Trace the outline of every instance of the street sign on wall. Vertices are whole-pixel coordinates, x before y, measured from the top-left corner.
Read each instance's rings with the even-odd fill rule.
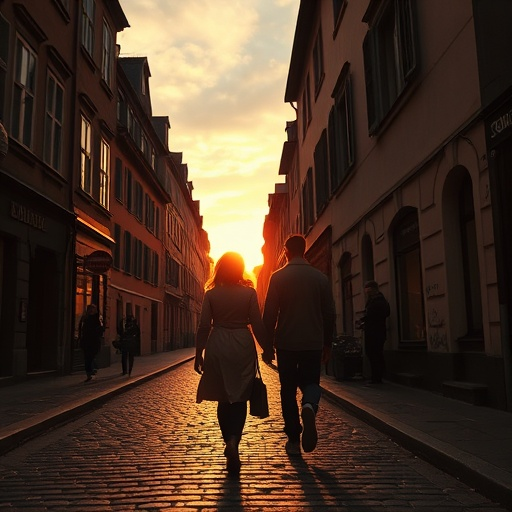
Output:
[[[112,264],[112,257],[109,253],[105,251],[98,250],[93,252],[85,257],[85,268],[89,271],[96,274],[102,274],[106,272],[111,268]]]

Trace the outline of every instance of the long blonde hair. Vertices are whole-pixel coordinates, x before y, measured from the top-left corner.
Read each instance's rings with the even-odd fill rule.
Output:
[[[239,284],[246,286],[254,286],[253,282],[245,277],[245,264],[241,254],[234,252],[226,252],[218,259],[211,277],[206,283],[205,288],[207,290],[211,289],[217,286]]]

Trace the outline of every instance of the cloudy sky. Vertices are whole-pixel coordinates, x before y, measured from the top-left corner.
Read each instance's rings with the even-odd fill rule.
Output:
[[[299,3],[299,0],[189,0],[185,2],[165,0],[121,0],[121,4],[131,27],[118,34],[121,56],[147,56],[150,68],[150,91],[154,115],[168,115],[171,123],[170,151],[182,152],[194,187],[193,198],[200,201],[200,207],[211,244],[211,255],[215,259],[228,250],[238,251],[244,256],[248,270],[262,263],[261,248],[264,216],[268,211],[268,194],[274,191],[275,183],[284,182],[278,171],[285,134],[286,121],[296,118],[290,105],[284,103],[284,94]]]

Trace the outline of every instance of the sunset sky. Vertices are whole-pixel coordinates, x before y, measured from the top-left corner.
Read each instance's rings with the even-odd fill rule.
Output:
[[[183,153],[183,161],[188,164],[189,178],[194,185],[193,198],[200,201],[200,208],[211,245],[211,255],[215,260],[226,251],[233,250],[241,253],[249,270],[262,262],[261,248],[264,217],[268,210],[268,194],[273,193],[275,184],[284,181],[278,172],[287,121],[295,119],[295,113],[290,105],[283,102],[299,0],[259,0],[250,2],[235,0],[188,0],[184,3],[165,0],[120,0],[130,26],[118,35],[122,56],[147,56],[151,73],[150,86],[153,115],[168,115],[171,123],[170,150]]]

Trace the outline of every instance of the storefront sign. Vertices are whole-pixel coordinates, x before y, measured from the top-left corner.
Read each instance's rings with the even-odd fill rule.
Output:
[[[98,250],[86,256],[84,261],[85,267],[88,271],[98,274],[102,274],[108,271],[111,267],[113,259],[111,255],[105,251]]]
[[[13,201],[11,201],[11,217],[36,229],[43,231],[45,231],[45,217],[24,206]]]
[[[493,139],[504,131],[512,128],[512,109],[495,119],[491,121],[490,126],[490,135],[491,139]]]

